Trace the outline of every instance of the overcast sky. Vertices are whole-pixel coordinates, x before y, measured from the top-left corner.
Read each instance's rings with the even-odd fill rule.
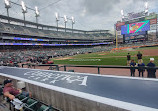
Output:
[[[119,20],[121,19],[120,10],[123,9],[125,14],[132,12],[139,12],[144,10],[144,5],[145,1],[148,1],[149,5],[149,12],[158,12],[158,0],[23,0],[27,6],[27,7],[34,8],[36,5],[40,10],[41,8],[40,12],[39,23],[56,26],[55,15],[55,11],[56,13],[57,11],[62,18],[65,14],[66,15],[70,18],[72,17],[70,16],[74,16],[76,22],[74,26],[75,29],[90,30],[96,30],[100,29],[105,30],[113,30],[114,28],[114,23]],[[23,19],[22,11],[20,6],[17,6],[12,4],[11,10],[10,8],[9,10],[10,16],[16,18]],[[28,10],[28,12],[26,15],[26,20],[30,21],[35,22],[35,15],[34,11]],[[4,0],[0,0],[0,14],[5,15],[6,15],[6,11],[4,3]],[[64,27],[64,20],[61,18],[59,22],[59,26]],[[19,4],[21,3],[21,0],[10,0]],[[69,20],[67,24],[67,27],[71,28],[71,21]],[[49,4],[55,3],[56,1],[56,4],[50,5]]]

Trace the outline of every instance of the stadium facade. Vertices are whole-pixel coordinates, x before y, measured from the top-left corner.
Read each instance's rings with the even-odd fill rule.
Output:
[[[126,15],[128,16],[124,16],[121,21],[117,21],[117,22],[114,26],[116,32],[118,36],[117,38],[118,42],[119,43],[123,43],[138,42],[153,41],[157,41],[157,18],[158,18],[156,13],[153,13],[155,12],[149,14],[144,11],[136,13],[133,12]]]
[[[22,48],[51,47],[86,47],[90,46],[107,45],[112,44],[114,39],[114,35],[110,34],[109,31],[110,30],[99,30],[89,31],[81,30],[66,28],[66,32],[65,33],[65,28],[53,26],[45,25],[37,23],[26,21],[10,17],[2,15],[0,15],[0,45],[4,47],[0,47],[4,49],[18,48]]]

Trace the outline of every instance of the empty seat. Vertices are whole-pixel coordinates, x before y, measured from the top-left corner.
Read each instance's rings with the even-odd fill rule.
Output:
[[[47,111],[51,108],[45,105],[41,105],[41,107],[36,111]]]
[[[36,110],[36,104],[39,102],[33,99],[28,99],[25,105],[24,106],[24,111],[28,110],[32,111]]]

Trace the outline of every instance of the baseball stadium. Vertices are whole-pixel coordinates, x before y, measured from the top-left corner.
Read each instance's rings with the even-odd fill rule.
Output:
[[[158,21],[157,6],[155,5],[158,1],[138,1],[132,0],[126,3],[122,0],[115,4],[116,0],[109,1],[93,0],[95,1],[86,0],[88,1],[80,0],[71,1],[65,0],[48,0],[47,2],[40,0],[1,0],[0,15],[0,111],[158,111],[158,94],[157,96],[158,88],[158,34],[157,28]],[[115,13],[119,12],[114,9],[120,9],[119,14]],[[103,7],[104,2],[108,4]],[[31,7],[35,5],[35,9]],[[107,8],[110,12],[106,12]],[[61,14],[63,13],[67,13],[67,15]],[[101,21],[105,18],[105,22]],[[136,5],[142,5],[139,7]]]

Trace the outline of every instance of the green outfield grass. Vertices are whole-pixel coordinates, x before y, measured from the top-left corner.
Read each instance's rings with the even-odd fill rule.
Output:
[[[126,66],[126,64],[127,58],[126,58],[128,51],[131,55],[131,58],[135,60],[137,63],[137,58],[136,56],[138,52],[138,50],[144,50],[145,49],[145,50],[154,49],[158,49],[158,47],[148,47],[150,48],[141,48],[130,51],[123,50],[118,52],[108,52],[96,53],[86,54],[78,55],[70,57],[70,59],[61,60],[51,59],[53,60],[55,64],[64,64],[81,65],[115,65]],[[148,63],[150,58],[152,57],[155,58],[155,64],[158,65],[158,56],[143,56],[143,60],[146,65]],[[144,53],[141,51],[142,55]]]

